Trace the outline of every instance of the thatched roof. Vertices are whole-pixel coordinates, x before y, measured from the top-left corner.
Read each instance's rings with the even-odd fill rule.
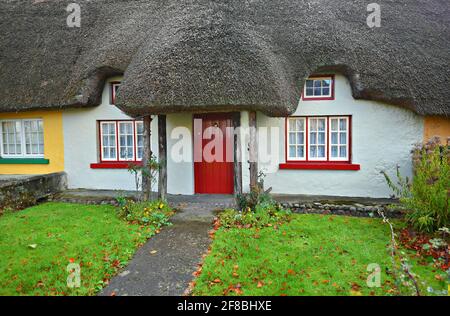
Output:
[[[98,104],[105,78],[124,73],[124,80],[118,94],[117,105],[131,115],[185,111],[233,110],[256,109],[271,115],[285,115],[295,111],[304,80],[313,72],[332,71],[343,73],[350,81],[354,98],[379,100],[409,108],[420,114],[450,115],[450,13],[448,0],[377,0],[382,9],[382,27],[370,29],[366,24],[366,5],[372,1],[338,0],[135,0],[62,1],[58,0],[2,0],[0,6],[0,111],[16,111],[40,108],[61,108],[73,106],[94,106]],[[65,6],[70,2],[81,3],[81,28],[67,28]]]

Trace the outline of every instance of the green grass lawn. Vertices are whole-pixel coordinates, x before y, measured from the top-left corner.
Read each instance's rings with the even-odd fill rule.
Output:
[[[99,206],[62,203],[45,203],[19,212],[7,214],[0,218],[0,295],[93,295],[102,287],[103,281],[108,279],[131,258],[137,247],[146,240],[151,228],[141,228],[137,225],[130,224],[117,218],[114,207],[110,206]],[[70,261],[81,265],[81,287],[73,289],[67,287],[67,278],[69,273],[65,270]]]
[[[195,280],[194,295],[344,295],[392,295],[393,281],[385,271],[392,266],[387,246],[390,238],[389,228],[378,219],[356,218],[340,216],[306,215],[294,215],[294,220],[277,228],[269,227],[261,229],[227,229],[221,228],[216,232],[210,254],[206,257],[199,277]],[[446,289],[445,281],[437,281],[434,276],[440,272],[427,265],[418,265],[414,259],[412,270],[418,275],[423,294],[427,294],[425,288],[430,285],[437,289]],[[380,288],[370,288],[365,284],[368,276],[367,267],[371,263],[378,263],[382,270]],[[425,286],[422,281],[428,282]]]

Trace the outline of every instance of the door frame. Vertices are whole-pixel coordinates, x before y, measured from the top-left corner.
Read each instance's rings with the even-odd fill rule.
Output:
[[[206,116],[221,116],[228,119],[231,119],[233,128],[241,127],[240,126],[241,113],[236,111],[232,112],[206,112],[194,113],[192,117],[192,144],[193,148],[192,152],[194,189],[194,194],[203,194],[201,193],[197,193],[196,183],[195,158],[195,145],[194,141],[195,137],[194,130],[194,119]],[[233,166],[233,195],[242,194],[242,169],[240,141],[239,137],[233,133],[233,159],[234,157]],[[203,131],[203,125],[202,127],[202,133]],[[203,151],[203,144],[202,149]]]

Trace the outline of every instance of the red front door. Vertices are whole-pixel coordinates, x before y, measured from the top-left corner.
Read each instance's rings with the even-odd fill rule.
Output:
[[[197,157],[194,163],[195,183],[195,193],[206,194],[232,194],[234,190],[233,171],[234,165],[232,159],[234,149],[232,135],[227,127],[232,127],[232,119],[231,114],[225,113],[216,113],[212,114],[203,114],[194,116],[194,120],[201,119],[201,132],[203,136],[200,141],[198,135],[194,135],[194,149]],[[195,133],[200,134],[200,127]],[[203,152],[199,153],[200,149]]]

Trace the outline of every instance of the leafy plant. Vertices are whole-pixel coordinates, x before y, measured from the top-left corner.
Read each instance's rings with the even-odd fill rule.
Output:
[[[247,228],[251,227],[255,227],[259,228],[279,224],[290,221],[291,217],[291,211],[283,209],[280,204],[273,200],[267,191],[264,191],[264,181],[265,173],[261,170],[258,175],[258,181],[257,185],[251,188],[251,192],[237,195],[236,199],[238,210],[230,209],[226,210],[219,215],[219,221],[220,225],[228,228],[233,227],[243,227]]]
[[[153,154],[146,165],[142,165],[133,163],[128,164],[128,171],[134,176],[135,184],[135,188],[138,201],[143,201],[142,186],[143,178],[147,179],[151,182],[150,186],[152,187],[156,182],[157,177],[159,170],[160,162],[158,162],[156,158]]]
[[[169,205],[164,201],[160,201],[140,202],[136,202],[130,199],[126,201],[124,205],[118,207],[117,211],[118,217],[127,221],[140,224],[155,227],[153,228],[158,229],[164,226],[170,225],[169,219],[173,212]]]
[[[450,175],[449,154],[447,148],[439,146],[437,142],[433,141],[422,146],[418,145],[413,151],[415,157],[414,162],[414,175],[411,182],[407,177],[403,177],[397,166],[397,183],[394,183],[386,173],[382,172],[389,186],[398,197],[403,208],[407,211],[406,218],[411,225],[417,230],[423,232],[433,232],[442,227],[448,226],[450,217],[449,211]]]
[[[227,228],[237,227],[238,228],[259,228],[283,224],[283,223],[291,221],[291,210],[275,209],[271,206],[267,205],[266,206],[258,205],[255,211],[247,210],[249,211],[239,211],[232,209],[228,209],[223,212],[219,215],[219,220],[220,226]]]

